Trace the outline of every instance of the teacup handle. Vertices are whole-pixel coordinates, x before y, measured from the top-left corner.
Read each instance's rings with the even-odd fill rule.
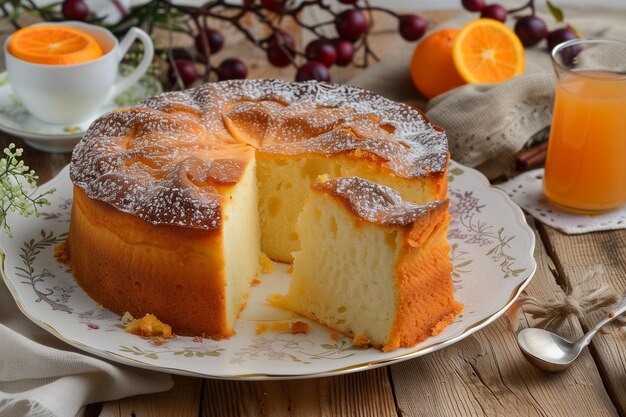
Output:
[[[128,32],[121,42],[118,49],[117,61],[120,62],[123,58],[134,41],[138,40],[142,43],[144,47],[142,60],[132,73],[115,83],[111,90],[110,97],[113,98],[126,90],[138,81],[147,71],[152,61],[154,54],[154,47],[150,36],[144,31],[136,27],[132,27]]]

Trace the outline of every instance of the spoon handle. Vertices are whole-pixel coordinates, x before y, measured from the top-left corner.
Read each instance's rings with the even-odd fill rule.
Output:
[[[605,325],[611,322],[624,312],[626,312],[626,293],[624,293],[620,301],[611,308],[606,317],[599,322],[576,343],[582,346],[581,347],[587,346],[598,331]]]

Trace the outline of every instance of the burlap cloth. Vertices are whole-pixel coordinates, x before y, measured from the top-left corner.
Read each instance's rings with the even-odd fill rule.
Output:
[[[426,114],[432,122],[446,129],[452,158],[465,165],[478,168],[490,179],[514,173],[514,153],[523,148],[529,139],[549,126],[551,117],[555,79],[544,41],[538,46],[526,50],[526,67],[523,75],[499,84],[468,84],[436,97],[429,102]],[[411,43],[405,48],[400,49],[351,80],[349,84],[365,88],[397,101],[414,101],[420,97],[411,81],[408,68],[414,47]],[[626,2],[623,8],[618,9],[591,7],[564,7],[567,22],[571,23],[584,37],[610,38],[626,41]],[[450,27],[460,28],[467,22],[476,18],[476,14],[462,13],[456,17],[438,26],[432,30]],[[563,25],[556,23],[552,16],[544,12],[539,12],[551,29]]]

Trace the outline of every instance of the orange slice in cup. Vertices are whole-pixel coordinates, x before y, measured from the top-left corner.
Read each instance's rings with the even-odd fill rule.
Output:
[[[102,56],[102,49],[96,40],[89,34],[67,26],[47,25],[37,25],[23,28],[15,32],[12,36],[7,50],[17,58],[33,63],[51,65],[66,65],[84,63]]]
[[[524,70],[524,49],[519,39],[514,32],[501,22],[491,19],[478,19],[465,26],[456,37],[453,47],[453,57],[455,65],[460,75],[469,83],[497,83],[522,74]]]

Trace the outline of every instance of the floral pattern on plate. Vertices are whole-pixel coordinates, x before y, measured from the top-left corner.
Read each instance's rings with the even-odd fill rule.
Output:
[[[169,372],[209,377],[241,379],[290,378],[333,375],[367,369],[423,355],[449,345],[484,327],[501,315],[530,280],[536,267],[533,255],[536,236],[528,226],[520,209],[502,192],[490,187],[486,179],[476,171],[451,162],[448,178],[452,220],[448,235],[451,245],[451,256],[456,297],[466,306],[463,313],[441,333],[411,348],[384,353],[373,349],[364,349],[353,346],[350,339],[333,334],[329,329],[289,312],[272,307],[265,300],[270,293],[287,291],[289,279],[287,266],[277,264],[273,272],[260,277],[261,284],[252,288],[248,303],[236,326],[236,335],[227,340],[217,341],[202,338],[180,337],[158,342],[125,333],[119,317],[98,305],[81,290],[66,266],[56,261],[54,256],[55,246],[65,240],[68,230],[72,193],[68,166],[50,182],[42,186],[43,191],[52,187],[58,190],[51,196],[52,206],[44,208],[38,218],[28,220],[13,215],[8,220],[15,232],[13,238],[0,237],[0,247],[4,253],[3,276],[19,307],[31,320],[70,344],[101,357],[131,365]],[[259,336],[256,331],[259,322],[291,321],[296,318],[311,325],[307,335],[268,330]]]

